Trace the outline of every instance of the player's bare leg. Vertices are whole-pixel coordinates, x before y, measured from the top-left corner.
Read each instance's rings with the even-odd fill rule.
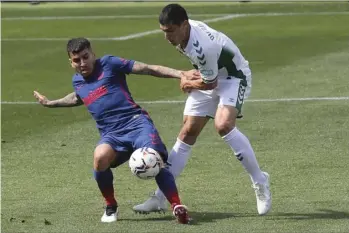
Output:
[[[108,144],[101,144],[96,147],[94,154],[94,175],[97,182],[99,188],[105,200],[106,205],[106,209],[101,219],[102,222],[113,222],[117,221],[118,208],[116,200],[114,196],[113,178],[113,174],[110,168],[110,164],[117,158],[117,154],[112,147]]]
[[[247,137],[238,130],[235,125],[235,122],[239,112],[235,107],[226,105],[220,105],[217,110],[215,120],[215,126],[219,134],[235,153],[236,156],[250,176],[255,190],[257,202],[257,209],[259,214],[262,215],[266,214],[271,208],[271,194],[269,188],[269,176],[266,172],[262,172],[260,168],[256,159],[255,154],[251,145]]]
[[[184,116],[183,125],[178,136],[177,140],[170,153],[169,152],[168,163],[170,164],[169,168],[175,179],[182,172],[188,161],[191,152],[191,148],[195,143],[197,138],[204,127],[209,120],[209,117],[193,116]],[[160,189],[157,189],[154,194],[148,200],[141,204],[134,206],[133,208],[134,212],[146,214],[152,212],[163,212],[167,209],[166,202],[166,198]]]

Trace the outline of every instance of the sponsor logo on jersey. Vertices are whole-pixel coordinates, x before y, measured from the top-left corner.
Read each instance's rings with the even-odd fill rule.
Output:
[[[85,105],[88,106],[94,102],[101,97],[108,93],[108,91],[106,87],[105,86],[101,86],[94,90],[89,93],[88,96],[82,99]]]
[[[207,77],[208,76],[212,76],[214,74],[213,70],[200,70],[200,72],[203,76]]]

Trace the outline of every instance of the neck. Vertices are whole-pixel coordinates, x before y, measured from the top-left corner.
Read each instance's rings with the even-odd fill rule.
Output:
[[[186,31],[186,34],[183,41],[180,43],[180,47],[184,50],[187,46],[188,42],[190,38],[190,34],[191,28],[190,24],[188,24],[188,27]]]
[[[87,80],[90,79],[90,75],[92,74],[85,75],[81,74],[83,78],[83,79]]]

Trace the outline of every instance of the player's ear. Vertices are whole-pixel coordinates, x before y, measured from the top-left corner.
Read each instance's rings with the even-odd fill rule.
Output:
[[[189,25],[189,21],[188,20],[184,20],[182,24],[184,26],[188,26]]]
[[[74,68],[73,64],[72,59],[69,58],[68,60],[70,65],[71,65],[72,68]]]
[[[92,57],[95,57],[95,54],[93,50],[92,49],[92,48],[87,49],[89,50],[90,55],[92,55]]]
[[[183,28],[181,29],[186,31],[188,29],[189,25],[189,24],[188,20],[185,20],[185,22],[184,20],[180,26],[180,28]]]

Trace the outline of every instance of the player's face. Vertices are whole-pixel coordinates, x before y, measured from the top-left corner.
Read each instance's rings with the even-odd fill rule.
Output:
[[[73,68],[84,77],[89,76],[93,71],[95,60],[95,54],[90,50],[92,49],[85,49],[78,53],[70,53],[70,60],[72,68]]]
[[[186,30],[185,22],[180,25],[160,25],[160,29],[165,33],[165,37],[168,42],[175,46],[179,45],[179,44],[185,40]]]

